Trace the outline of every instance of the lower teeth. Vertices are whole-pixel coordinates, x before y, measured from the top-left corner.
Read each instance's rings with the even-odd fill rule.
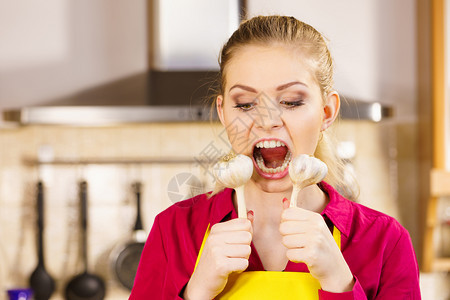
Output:
[[[288,152],[283,163],[280,167],[274,168],[269,168],[265,166],[264,161],[261,154],[258,154],[260,155],[256,157],[256,162],[258,166],[263,172],[268,173],[278,173],[284,171],[287,167],[290,161],[291,157],[291,153],[289,150]]]

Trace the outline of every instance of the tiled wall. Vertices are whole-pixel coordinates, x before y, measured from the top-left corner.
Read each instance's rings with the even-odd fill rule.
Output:
[[[222,140],[213,137],[222,131],[219,126],[207,123],[157,124],[99,128],[46,127],[34,126],[0,130],[0,279],[1,299],[5,296],[4,289],[27,285],[27,281],[37,262],[35,242],[35,196],[36,183],[39,178],[44,179],[45,189],[45,254],[47,271],[56,279],[58,291],[63,289],[71,277],[83,270],[79,253],[78,182],[84,178],[88,183],[88,225],[89,235],[88,239],[90,270],[108,279],[108,299],[125,299],[129,292],[116,283],[107,270],[107,256],[116,245],[130,237],[135,220],[135,197],[131,188],[132,183],[137,180],[143,183],[142,202],[142,211],[144,227],[148,232],[157,213],[172,204],[168,189],[175,190],[177,186],[168,187],[170,180],[180,173],[192,173],[206,186],[212,180],[199,163],[150,163],[151,158],[205,158],[203,150],[227,147]],[[123,162],[118,164],[35,164],[26,160],[36,160],[40,153],[44,159],[49,155],[57,160],[114,160],[118,158]],[[60,292],[51,299],[61,299]],[[131,165],[122,161],[135,160]],[[182,194],[188,191],[179,190]]]
[[[33,126],[0,129],[0,300],[7,288],[27,285],[28,278],[37,263],[35,241],[35,186],[39,177],[43,178],[45,186],[45,253],[47,269],[57,281],[58,292],[51,299],[62,299],[60,292],[69,280],[82,269],[78,245],[78,183],[82,178],[88,182],[89,222],[89,253],[90,271],[106,276],[108,285],[107,299],[126,299],[129,292],[118,285],[105,269],[105,258],[109,251],[122,240],[130,236],[135,217],[135,200],[130,184],[137,179],[143,182],[143,212],[145,230],[149,230],[156,214],[173,203],[167,191],[176,191],[177,186],[168,184],[176,176],[183,173],[190,173],[197,177],[207,191],[211,187],[212,179],[199,163],[171,164],[148,163],[150,158],[213,158],[217,149],[226,150],[227,146],[222,140],[223,130],[219,124],[202,123],[130,125],[117,127],[87,128]],[[406,171],[401,160],[410,155],[395,150],[398,143],[398,126],[390,122],[378,123],[341,121],[336,131],[341,140],[353,142],[357,148],[353,162],[360,185],[362,203],[398,218],[410,231],[415,240],[416,206],[417,199],[411,198],[409,205],[404,205],[398,197],[404,194],[403,188],[398,188],[399,173]],[[145,164],[47,164],[37,165],[26,161],[38,158],[38,154],[51,156],[55,159],[77,160],[90,159],[147,159]],[[410,145],[412,140],[402,141]]]

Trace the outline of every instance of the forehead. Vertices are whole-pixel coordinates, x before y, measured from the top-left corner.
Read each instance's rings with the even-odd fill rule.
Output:
[[[317,85],[314,74],[312,64],[308,56],[301,51],[290,47],[279,45],[272,45],[268,46],[260,45],[249,45],[236,49],[232,57],[225,68],[224,72],[226,85],[225,90],[236,83],[249,85],[257,89],[270,89],[275,88],[281,83],[296,80],[304,83],[311,87]]]

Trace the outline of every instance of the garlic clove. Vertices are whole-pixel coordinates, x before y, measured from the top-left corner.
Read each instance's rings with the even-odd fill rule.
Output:
[[[292,160],[289,165],[289,174],[292,182],[301,189],[305,187],[319,182],[323,180],[327,173],[328,169],[325,163],[318,159],[314,157],[305,154],[301,154]]]

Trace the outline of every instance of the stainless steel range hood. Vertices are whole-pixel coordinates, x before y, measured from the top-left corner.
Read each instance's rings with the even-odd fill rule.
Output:
[[[184,122],[217,120],[216,112],[205,105],[181,105],[177,106],[53,106],[27,107],[17,110],[4,111],[4,120],[6,121],[19,123],[23,125],[31,125],[35,124],[46,125],[96,126],[105,126],[136,123],[175,122]],[[392,110],[376,102],[354,102],[344,102],[341,104],[340,117],[343,119],[360,120],[366,120],[378,122],[385,118],[392,116]]]
[[[45,125],[99,126],[105,126],[129,123],[182,122],[217,120],[215,110],[210,111],[207,97],[215,88],[216,71],[154,71],[137,75],[110,83],[78,93],[72,96],[57,100],[38,107],[26,107],[19,109],[4,111],[3,116],[5,121],[18,123],[24,125],[40,124]],[[393,115],[391,109],[376,102],[368,102],[358,101],[348,97],[342,97],[340,115],[342,119],[378,121]]]
[[[43,106],[22,108],[3,112],[4,121],[28,125],[37,124],[44,125],[105,126],[132,123],[173,122],[207,121],[217,119],[215,109],[211,110],[206,97],[215,89],[214,83],[218,73],[213,71],[154,71],[148,73],[140,74],[84,91],[69,97],[51,102]],[[391,109],[376,102],[364,102],[355,100],[349,97],[342,97],[340,115],[342,119],[378,121],[393,115]]]
[[[64,98],[56,99],[35,107],[25,107],[3,111],[3,121],[14,122],[24,125],[39,124],[50,125],[99,126],[114,125],[128,123],[170,122],[206,121],[210,119],[209,107],[205,104],[206,98],[215,88],[215,81],[217,77],[217,55],[222,44],[238,25],[244,10],[243,1],[234,0],[228,1],[194,0],[188,2],[183,0],[153,0],[148,2],[147,26],[148,30],[149,71],[89,89]],[[342,119],[352,119],[378,121],[390,115],[391,110],[377,103],[356,101],[342,102],[341,115]],[[183,24],[182,31],[179,24]],[[213,111],[212,118],[216,118]]]

